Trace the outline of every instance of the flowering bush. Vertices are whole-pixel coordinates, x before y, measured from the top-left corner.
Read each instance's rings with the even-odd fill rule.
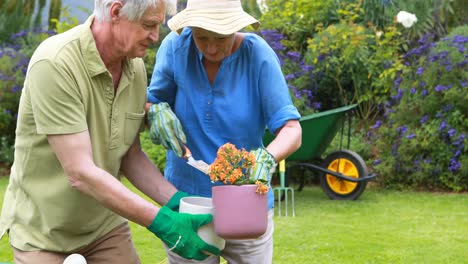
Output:
[[[266,181],[261,179],[258,180],[250,179],[250,170],[255,164],[255,156],[244,149],[237,149],[233,144],[227,143],[218,149],[217,156],[214,162],[210,165],[208,174],[213,182],[220,181],[226,184],[233,184],[237,185],[248,184],[258,184],[257,192],[263,194],[267,192],[269,188]]]
[[[466,114],[468,110],[468,95],[467,91],[468,83],[468,25],[457,29],[450,35],[436,43],[432,42],[434,36],[428,35],[419,40],[419,46],[409,51],[405,56],[406,63],[410,70],[404,72],[395,80],[393,95],[386,105],[384,119],[376,122],[370,135],[376,142],[379,153],[379,158],[374,164],[380,175],[379,179],[387,186],[405,186],[424,188],[439,188],[459,191],[468,189],[468,158],[466,154],[468,147],[468,139],[466,135],[468,128],[468,120]]]
[[[282,43],[287,41],[287,38],[277,30],[262,30],[257,33],[264,38],[266,42],[270,45],[277,55],[288,85],[293,102],[296,107],[301,114],[302,115],[306,115],[318,112],[321,108],[321,103],[317,101],[317,97],[314,96],[314,92],[317,88],[317,83],[315,80],[315,74],[312,66],[306,64],[299,53],[295,51],[288,51],[286,46]]]
[[[49,36],[55,33],[50,31],[23,31],[12,35],[10,38],[10,43],[5,43],[0,46],[0,163],[5,163],[10,164],[13,160],[13,148],[17,116],[19,101],[30,57],[39,43]]]
[[[373,120],[376,115],[380,114],[379,105],[383,103],[389,96],[391,84],[396,73],[404,67],[402,63],[401,34],[397,25],[390,26],[380,30],[371,25],[365,25],[357,23],[364,14],[362,8],[357,4],[348,4],[339,10],[341,17],[340,22],[324,28],[318,25],[314,38],[308,40],[308,50],[305,56],[306,62],[314,66],[314,73],[317,78],[318,88],[314,94],[321,99],[325,109],[330,109],[358,102],[358,112],[363,121]]]

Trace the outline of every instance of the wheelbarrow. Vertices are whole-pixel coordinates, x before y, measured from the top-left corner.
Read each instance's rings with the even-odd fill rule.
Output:
[[[330,199],[341,200],[355,200],[362,194],[366,187],[368,181],[373,179],[377,176],[374,173],[369,175],[367,166],[358,153],[349,150],[351,130],[351,112],[358,105],[354,104],[305,116],[300,119],[300,124],[302,128],[302,144],[300,148],[286,159],[287,165],[286,173],[282,173],[280,168],[280,177],[285,177],[285,179],[280,179],[280,184],[279,191],[282,187],[286,194],[293,169],[297,172],[297,167],[301,173],[298,175],[299,185],[297,191],[301,191],[305,182],[304,171],[308,169],[319,172],[320,185],[324,192]],[[340,138],[339,149],[322,158],[323,153],[328,147],[336,135],[340,130]],[[263,139],[264,144],[267,145],[273,140],[274,136],[268,132]],[[348,123],[346,135],[347,139],[347,149],[343,149],[343,143],[345,135],[345,123]]]

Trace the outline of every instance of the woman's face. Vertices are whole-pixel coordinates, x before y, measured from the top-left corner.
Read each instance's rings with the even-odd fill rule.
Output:
[[[208,31],[204,29],[193,27],[192,30],[195,43],[198,49],[203,55],[206,61],[217,63],[220,62],[225,58],[230,55],[233,51],[234,42],[235,38],[235,34],[226,35],[222,35],[214,32]]]

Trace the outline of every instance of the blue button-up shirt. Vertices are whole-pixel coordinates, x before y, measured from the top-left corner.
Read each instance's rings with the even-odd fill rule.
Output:
[[[179,119],[187,138],[187,145],[195,159],[201,159],[209,164],[214,161],[218,148],[229,141],[238,148],[250,150],[263,146],[262,139],[266,128],[274,132],[285,124],[288,120],[299,119],[300,115],[293,104],[276,54],[263,39],[254,34],[246,33],[240,47],[232,54],[223,60],[213,83],[209,82],[202,60],[203,56],[194,43],[191,29],[187,28],[179,35],[171,32],[163,41],[158,51],[152,79],[148,91],[148,99],[150,103],[168,102]],[[176,156],[172,151],[168,151],[165,172],[165,177],[180,190],[191,194],[210,197],[212,184],[208,176],[187,165],[185,160]],[[273,208],[274,200],[272,190],[269,191],[269,208]]]

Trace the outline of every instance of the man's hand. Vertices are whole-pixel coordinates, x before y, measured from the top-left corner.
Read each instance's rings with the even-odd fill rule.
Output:
[[[152,232],[164,242],[170,250],[187,259],[203,260],[209,257],[203,251],[220,256],[220,250],[216,247],[205,242],[196,234],[200,226],[210,223],[213,220],[212,215],[208,214],[201,214],[193,215],[191,214],[177,213],[164,206],[160,210],[151,224],[148,229]]]
[[[251,178],[256,179],[262,179],[268,181],[272,169],[276,164],[274,157],[264,148],[262,147],[251,151],[255,156],[256,160],[254,167],[251,170]]]
[[[178,191],[170,198],[170,199],[166,205],[165,206],[173,211],[178,212],[179,210],[180,200],[185,197],[189,196],[189,194],[184,192]]]
[[[180,143],[179,144],[179,140],[186,144],[186,137],[183,131],[182,126],[179,120],[170,107],[166,102],[151,105],[148,114],[148,120],[150,128],[150,132],[149,134],[151,139],[154,144],[161,144],[167,149],[173,150],[178,157],[182,157],[184,152]]]

